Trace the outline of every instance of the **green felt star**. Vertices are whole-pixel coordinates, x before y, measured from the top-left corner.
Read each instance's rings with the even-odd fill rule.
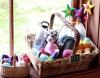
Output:
[[[62,11],[65,13],[65,18],[68,16],[72,16],[73,15],[72,11],[73,12],[75,8],[71,8],[67,3],[66,9]]]

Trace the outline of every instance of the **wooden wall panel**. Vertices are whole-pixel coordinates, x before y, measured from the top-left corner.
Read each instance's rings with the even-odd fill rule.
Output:
[[[88,27],[87,36],[91,38],[94,43],[99,49],[100,51],[100,0],[92,0],[92,2],[95,6],[93,10],[92,9],[93,14],[91,15],[90,16],[88,24]],[[82,4],[86,3],[86,0],[83,0]],[[100,52],[99,55],[99,60],[98,58],[99,61],[99,65],[100,63]]]
[[[99,17],[99,34],[98,45],[99,51],[100,49],[100,13],[98,17]],[[100,63],[100,52],[99,54],[99,65]],[[99,14],[100,12],[100,5],[99,6]],[[100,4],[100,0],[99,3]]]
[[[90,16],[89,22],[88,25],[88,35],[92,40],[94,43],[98,48],[100,51],[100,0],[91,0],[94,2],[92,2],[95,6],[93,12],[94,14]],[[98,58],[99,61],[98,62],[100,66],[100,52]]]
[[[99,0],[92,0],[92,2],[95,6],[94,10],[93,8],[93,13],[95,14],[90,15],[90,18],[88,24],[88,32],[87,30],[88,35],[93,41],[97,46],[100,46],[99,41],[99,21],[100,17],[99,19],[100,11],[99,13],[100,8],[99,10],[100,6],[99,8],[100,2]],[[81,3],[79,2],[82,2],[82,4],[87,3],[87,0],[73,0],[72,5],[72,7],[79,8]]]
[[[99,6],[100,4],[99,3],[100,1],[98,0],[93,0],[93,5],[94,3],[95,7],[93,11],[94,14],[90,15],[89,23],[88,24],[88,36],[92,39],[94,43],[98,46],[99,32],[99,14],[100,16],[99,9],[100,7]]]
[[[79,2],[81,1],[79,0],[73,0],[71,4],[71,6],[75,8],[79,8],[79,4],[81,4]]]

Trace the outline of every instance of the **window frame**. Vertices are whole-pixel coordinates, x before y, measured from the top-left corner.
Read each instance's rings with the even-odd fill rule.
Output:
[[[10,55],[13,56],[14,54],[14,14],[13,9],[14,11],[13,5],[13,1],[15,0],[9,0],[9,24],[10,36]]]
[[[13,4],[14,0],[9,0],[9,23],[10,37],[10,54],[11,56],[14,55],[14,11],[13,13],[14,7],[13,9],[14,2]],[[86,0],[73,0],[71,4],[72,7],[78,8],[84,3],[86,3]],[[98,62],[100,65],[100,52],[98,58]]]

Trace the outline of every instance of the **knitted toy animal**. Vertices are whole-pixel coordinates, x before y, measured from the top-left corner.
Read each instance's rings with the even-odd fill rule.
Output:
[[[51,56],[55,51],[57,48],[58,50],[58,47],[56,43],[56,38],[55,40],[54,36],[48,36],[47,41],[47,45],[45,47],[45,51],[49,53]]]

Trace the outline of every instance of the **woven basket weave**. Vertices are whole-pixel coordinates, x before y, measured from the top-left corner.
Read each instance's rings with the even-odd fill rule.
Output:
[[[58,75],[66,73],[74,72],[77,71],[86,70],[97,54],[97,53],[86,54],[84,55],[80,55],[80,60],[75,62],[71,62],[68,58],[61,58],[51,62],[42,62],[35,56],[30,52],[29,54],[28,52],[28,55],[35,69],[38,73],[40,76],[41,77],[45,77],[49,76]],[[99,51],[95,49],[96,53],[97,52]]]
[[[78,71],[85,70],[87,69],[90,63],[91,63],[98,53],[99,52],[97,48],[93,43],[92,45],[94,48],[93,52],[92,52],[89,54],[84,54],[79,56],[80,58],[80,60],[79,61],[71,62],[72,61],[68,59],[70,58],[61,58],[54,61],[46,62],[42,62],[35,56],[33,54],[31,50],[30,51],[28,54],[29,57],[34,67],[38,73],[41,77],[45,77],[49,76],[58,75],[62,74],[67,73]],[[64,16],[63,18],[59,13],[56,13],[52,14],[50,21],[50,24],[49,29],[52,29],[53,28],[53,24],[55,15],[58,16],[65,25],[70,27],[75,33],[76,41],[75,46],[76,47],[78,46],[80,39],[78,31],[72,26],[70,25],[69,24],[66,20],[65,18],[64,20]],[[76,53],[75,50],[75,48],[74,49],[74,54]]]
[[[0,73],[3,77],[16,78],[22,78],[28,76],[30,73],[30,65],[29,64],[25,64],[21,65],[20,66],[16,65],[16,58],[17,60],[16,55],[13,55],[12,58],[13,58],[12,61],[13,64],[10,66],[4,66],[2,63],[0,66],[0,70],[1,68]]]
[[[20,78],[28,76],[30,73],[30,67],[28,66],[18,66],[20,67],[15,66],[17,67],[13,66],[9,67],[3,66],[1,66],[1,75],[5,77],[16,78]]]

